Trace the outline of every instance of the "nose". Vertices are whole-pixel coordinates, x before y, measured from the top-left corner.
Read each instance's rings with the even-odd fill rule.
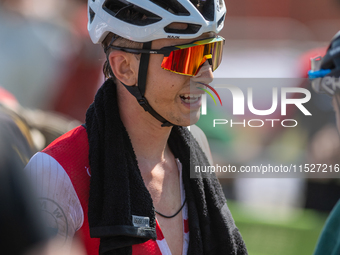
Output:
[[[196,82],[200,82],[208,84],[212,82],[214,77],[213,75],[211,66],[208,61],[205,61],[205,62],[201,67],[199,71],[196,76],[192,77],[192,81]]]

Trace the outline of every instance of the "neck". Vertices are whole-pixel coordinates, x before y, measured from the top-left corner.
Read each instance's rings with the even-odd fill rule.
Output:
[[[133,96],[120,84],[117,85],[118,98],[118,102],[121,119],[126,128],[132,143],[141,171],[145,167],[149,169],[159,163],[164,164],[173,157],[167,143],[172,127],[161,127],[161,123],[150,114],[143,109],[138,103],[134,96]]]

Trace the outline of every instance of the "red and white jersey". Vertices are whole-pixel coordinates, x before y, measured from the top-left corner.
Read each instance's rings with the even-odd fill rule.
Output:
[[[88,159],[88,155],[89,147],[85,127],[79,126],[57,139],[41,152],[39,152],[32,157],[24,170],[27,171],[39,197],[40,201],[40,205],[51,231],[63,241],[64,247],[70,246],[74,235],[78,233],[82,240],[88,255],[97,255],[99,250],[100,238],[90,238],[88,218],[88,198],[90,182],[90,171]],[[157,255],[170,255],[171,253],[160,227],[157,221],[156,229],[157,235],[157,240],[150,240],[144,243],[132,246],[132,255],[140,255],[144,254]],[[183,226],[183,247],[182,254],[187,254],[189,239],[188,217],[187,204],[182,208]],[[182,181],[182,166],[178,159],[177,164],[180,175],[181,202],[183,203],[185,199],[184,187]]]

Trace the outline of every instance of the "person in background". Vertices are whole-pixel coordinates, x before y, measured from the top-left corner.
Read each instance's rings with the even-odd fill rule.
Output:
[[[43,223],[38,216],[38,206],[31,191],[28,179],[23,170],[29,159],[35,152],[28,126],[23,119],[12,111],[8,105],[15,107],[17,103],[14,97],[5,90],[0,88],[0,227],[0,240],[2,251],[8,254],[20,255],[47,240],[47,235],[44,231]]]
[[[309,77],[312,81],[312,86],[315,91],[319,93],[326,93],[332,97],[332,103],[335,111],[337,128],[340,133],[340,30],[333,38],[328,48],[325,56],[312,59],[312,68],[309,73]],[[340,254],[340,199],[331,212],[327,220],[320,236],[315,250],[314,255],[331,255]],[[337,158],[340,159],[340,154]],[[340,163],[339,159],[337,163]]]
[[[23,170],[29,159],[37,150],[35,140],[43,134],[38,135],[32,133],[32,127],[21,114],[23,109],[14,96],[4,89],[0,87],[0,227],[0,244],[2,250],[2,254],[21,255],[65,255],[61,249],[59,241],[54,239],[50,232],[46,229],[43,214],[40,210],[40,206],[31,184],[30,179]],[[84,249],[76,239],[74,246],[73,244],[71,254],[76,255],[84,255]]]

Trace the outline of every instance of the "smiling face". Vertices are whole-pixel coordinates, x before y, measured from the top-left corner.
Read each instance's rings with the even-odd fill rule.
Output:
[[[184,126],[192,125],[198,121],[201,104],[201,97],[204,92],[196,87],[204,87],[198,82],[207,83],[211,83],[213,76],[210,66],[207,60],[203,65],[197,75],[193,77],[179,74],[166,70],[161,67],[163,55],[157,54],[151,54],[149,63],[145,96],[150,104],[159,114],[172,123],[177,125]],[[192,42],[194,39],[185,40],[161,39],[153,41],[152,45],[152,49],[158,49],[167,46],[183,44]],[[205,34],[197,39],[212,37],[210,35]]]
[[[147,77],[145,96],[152,108],[160,115],[168,121],[176,125],[183,126],[188,126],[198,122],[203,91],[197,87],[203,88],[202,83],[210,83],[213,78],[212,70],[207,60],[203,63],[196,76],[189,76],[176,73],[166,70],[161,67],[164,56],[163,54],[150,54]],[[137,55],[119,50],[112,50],[109,56],[110,65],[113,73],[117,80],[129,86],[133,86],[137,85],[140,59]],[[144,111],[133,96],[127,90],[122,84],[118,88],[119,97],[118,101],[120,105],[121,117],[134,119],[134,123],[137,119],[144,118],[143,122],[148,122],[160,128],[160,122],[150,114]],[[199,37],[192,39],[161,39],[153,41],[151,48],[156,50],[164,47],[192,43],[195,39],[198,40],[214,37],[213,33],[205,33]]]

